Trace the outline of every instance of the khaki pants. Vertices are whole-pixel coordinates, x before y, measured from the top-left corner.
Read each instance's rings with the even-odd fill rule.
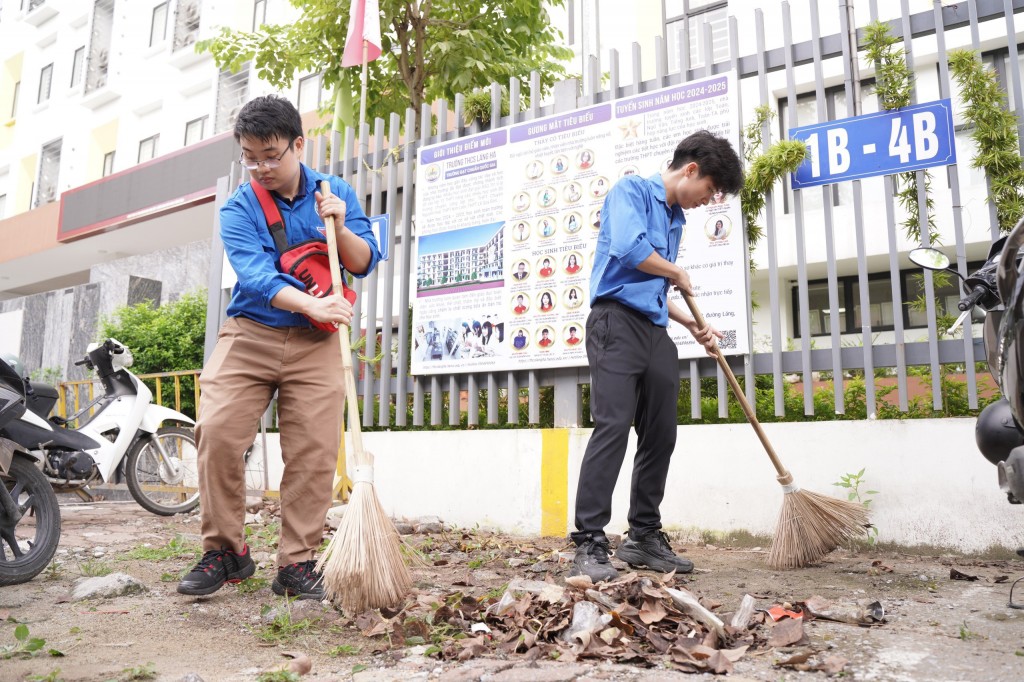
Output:
[[[281,445],[284,468],[281,484],[281,527],[277,561],[280,566],[311,559],[322,540],[324,519],[331,503],[333,478],[341,434],[345,390],[339,343],[335,335],[311,328],[273,328],[236,316],[222,325],[215,350],[200,376],[201,400],[196,428],[203,543],[203,550],[224,549],[241,552],[244,542],[245,487],[243,453],[254,441],[260,418],[277,389]]]

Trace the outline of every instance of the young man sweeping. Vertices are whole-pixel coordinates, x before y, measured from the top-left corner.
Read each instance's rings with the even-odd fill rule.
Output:
[[[243,453],[254,440],[258,423],[276,389],[284,470],[281,482],[281,523],[276,576],[271,586],[275,594],[322,600],[325,593],[313,557],[322,540],[324,518],[329,507],[344,410],[344,375],[338,340],[332,332],[336,324],[350,324],[353,306],[340,292],[331,291],[329,268],[325,282],[318,271],[296,265],[289,275],[284,254],[303,243],[326,263],[324,216],[334,216],[340,263],[358,278],[372,271],[381,255],[355,191],[341,179],[320,174],[301,163],[304,141],[300,114],[287,99],[267,95],[248,102],[235,119],[234,134],[242,149],[238,162],[250,172],[250,183],[242,185],[220,209],[221,235],[226,254],[238,278],[215,349],[199,378],[202,391],[197,426],[199,477],[204,555],[178,585],[178,593],[203,596],[252,575],[256,569],[244,540],[245,489]],[[320,180],[329,180],[333,196],[322,196],[317,190]]]
[[[742,165],[727,140],[702,130],[685,138],[677,147],[668,170],[645,179],[635,175],[623,176],[610,191],[604,202],[591,281],[591,312],[586,323],[585,343],[591,376],[591,406],[595,427],[581,465],[576,502],[574,542],[578,545],[570,575],[587,575],[595,582],[618,577],[609,560],[609,542],[604,530],[611,517],[612,494],[624,458],[630,426],[636,427],[638,445],[633,467],[628,516],[629,536],[616,550],[616,556],[632,566],[664,572],[691,572],[693,563],[674,554],[662,529],[660,509],[677,432],[678,355],[666,328],[670,319],[682,324],[712,356],[721,333],[710,325],[700,329],[692,317],[667,298],[670,285],[693,295],[688,274],[675,263],[685,220],[684,210],[706,205],[717,192],[736,193],[743,186]]]

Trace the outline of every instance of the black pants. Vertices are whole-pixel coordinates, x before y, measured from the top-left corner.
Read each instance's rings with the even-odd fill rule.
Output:
[[[591,377],[591,406],[595,427],[582,462],[577,493],[574,540],[579,544],[589,535],[601,537],[611,517],[612,494],[625,454],[631,424],[635,426],[638,439],[631,483],[628,522],[633,537],[661,529],[660,505],[664,495],[670,460],[675,445],[677,431],[678,359],[677,350],[666,329],[655,325],[645,316],[622,304],[608,301],[596,301],[586,323],[586,345]]]

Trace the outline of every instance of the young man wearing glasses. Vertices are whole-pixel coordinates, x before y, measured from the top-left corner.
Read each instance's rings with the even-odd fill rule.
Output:
[[[256,571],[244,538],[245,492],[243,453],[255,437],[258,421],[277,390],[283,469],[281,484],[281,522],[274,593],[308,599],[323,599],[324,593],[319,574],[314,571],[314,553],[321,543],[324,519],[332,498],[332,485],[344,411],[344,382],[339,344],[334,334],[315,328],[311,322],[349,324],[353,306],[339,293],[320,298],[307,294],[305,283],[281,271],[280,254],[252,184],[257,184],[269,192],[283,219],[288,245],[324,238],[324,216],[334,216],[340,265],[359,278],[374,269],[381,255],[354,189],[339,178],[318,173],[299,162],[304,145],[301,117],[288,100],[272,95],[253,99],[241,109],[233,129],[242,151],[238,162],[249,171],[250,182],[239,187],[220,209],[221,239],[237,279],[217,344],[200,377],[202,396],[196,428],[204,556],[179,584],[177,592],[190,595],[209,595],[228,582],[238,582]],[[320,180],[329,180],[332,194],[325,197],[318,191]]]

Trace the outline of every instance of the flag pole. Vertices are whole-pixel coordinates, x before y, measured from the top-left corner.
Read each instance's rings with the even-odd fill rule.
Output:
[[[362,127],[366,120],[366,105],[367,95],[368,73],[368,51],[369,41],[364,38],[362,42],[362,66],[361,79],[360,124],[359,134],[362,135]]]

